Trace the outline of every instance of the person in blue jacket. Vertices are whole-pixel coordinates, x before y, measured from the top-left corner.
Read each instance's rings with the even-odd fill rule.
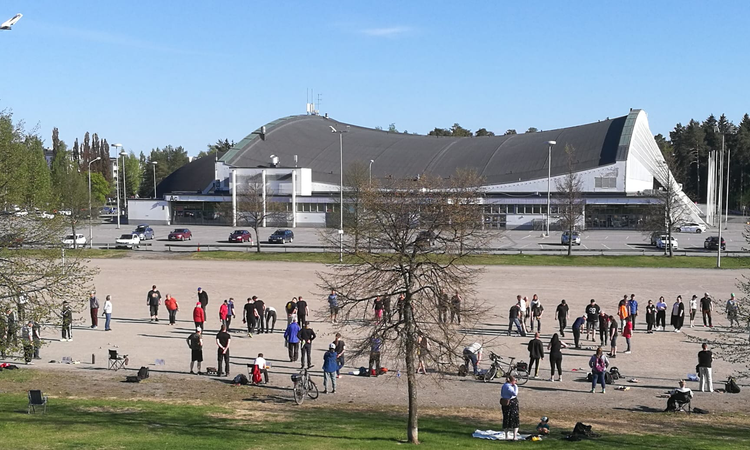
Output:
[[[331,343],[328,350],[323,357],[323,376],[324,378],[323,383],[324,389],[323,394],[328,393],[328,381],[330,378],[332,390],[331,393],[336,393],[336,372],[338,368],[336,348],[336,344]]]
[[[638,303],[635,298],[635,294],[631,294],[630,298],[627,303],[627,307],[633,330],[635,330],[635,326],[636,318],[638,314]]]
[[[580,339],[581,327],[583,327],[588,317],[584,314],[583,316],[577,318],[573,324],[572,327],[575,348],[581,348],[579,343]]]
[[[287,327],[284,333],[284,337],[287,344],[290,362],[296,362],[299,358],[299,353],[300,341],[298,335],[300,328],[295,317]]]

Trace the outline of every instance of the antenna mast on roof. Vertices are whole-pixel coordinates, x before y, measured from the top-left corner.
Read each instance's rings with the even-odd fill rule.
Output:
[[[309,115],[318,115],[318,111],[315,107],[314,102],[314,93],[312,89],[307,89],[306,92],[306,114]]]

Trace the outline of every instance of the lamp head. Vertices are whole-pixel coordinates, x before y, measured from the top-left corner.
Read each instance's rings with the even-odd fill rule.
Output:
[[[553,141],[551,140],[547,142],[548,144],[548,145],[552,146],[556,145],[556,141]]]
[[[123,150],[118,154],[121,156],[127,156],[127,153]]]
[[[115,147],[117,148],[122,147],[122,144],[116,143],[115,144],[111,144],[111,147]]]
[[[331,125],[329,125],[329,126],[331,130],[331,132],[336,133],[337,133],[337,130]]]
[[[156,165],[157,165],[158,162],[156,161],[152,161],[151,164]]]

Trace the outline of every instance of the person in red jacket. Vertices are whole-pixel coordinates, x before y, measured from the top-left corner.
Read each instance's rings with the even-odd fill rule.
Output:
[[[164,303],[168,311],[169,315],[169,325],[175,325],[176,319],[176,314],[179,310],[179,306],[176,300],[169,294],[167,294]]]
[[[631,351],[631,340],[633,329],[632,321],[630,315],[626,319],[625,325],[622,332],[622,336],[626,339],[627,347],[625,353],[630,355]]]
[[[224,300],[223,304],[220,306],[219,315],[220,320],[222,325],[223,325],[228,328],[227,317],[228,319],[229,314],[229,310],[228,301]]]
[[[205,320],[205,315],[204,310],[200,302],[197,302],[195,307],[193,311],[193,316],[195,327],[203,329],[203,327]]]

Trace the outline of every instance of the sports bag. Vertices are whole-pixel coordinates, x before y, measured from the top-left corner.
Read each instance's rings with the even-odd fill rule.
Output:
[[[727,393],[740,393],[741,389],[737,384],[735,378],[733,377],[729,377],[727,383],[726,381],[725,389]]]

